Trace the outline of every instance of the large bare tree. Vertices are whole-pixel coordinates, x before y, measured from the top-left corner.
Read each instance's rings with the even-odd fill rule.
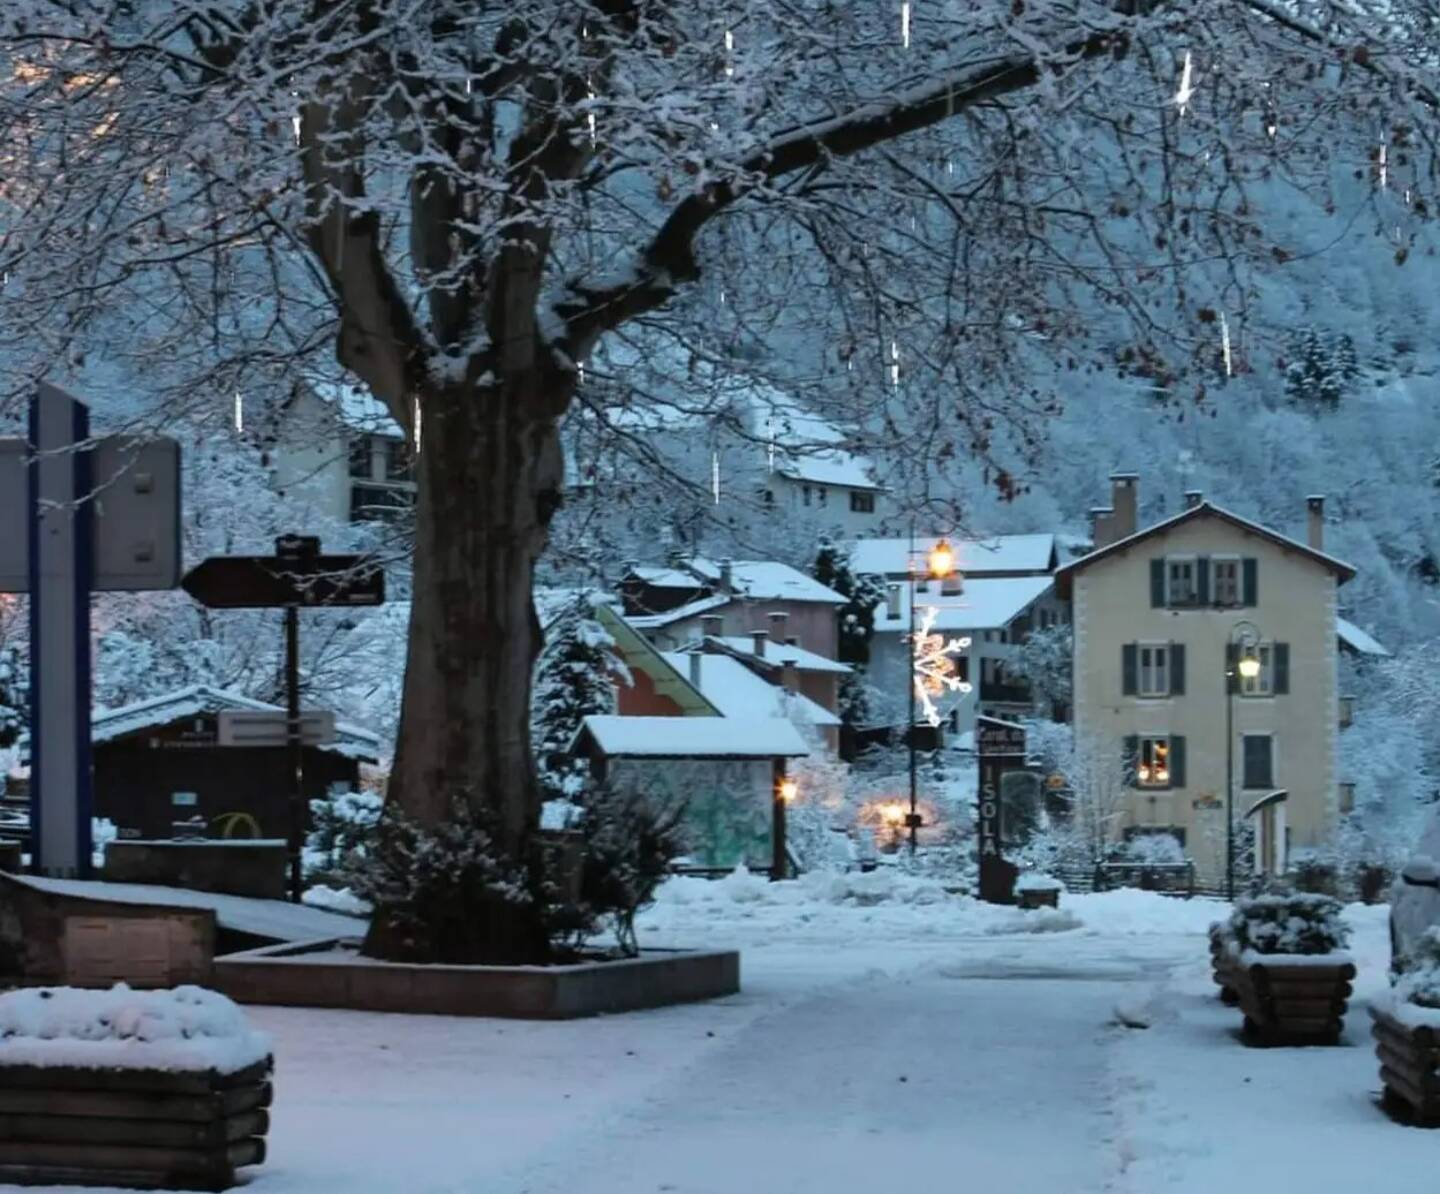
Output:
[[[1195,270],[1228,276],[1242,306],[1245,269],[1282,263],[1287,249],[1247,208],[1247,187],[1276,174],[1319,196],[1335,168],[1402,173],[1411,210],[1432,194],[1425,53],[1435,14],[1426,0],[911,0],[861,4],[822,0],[10,0],[0,18],[0,341],[29,373],[83,368],[93,355],[143,358],[157,393],[178,404],[278,381],[329,343],[340,366],[382,400],[419,447],[413,597],[402,715],[389,798],[421,823],[440,823],[460,798],[490,817],[507,858],[528,858],[539,813],[527,715],[538,633],[530,582],[564,489],[560,423],[586,389],[585,364],[607,335],[660,338],[709,352],[718,330],[759,333],[850,402],[848,422],[929,462],[986,455],[998,424],[1048,408],[1027,367],[1102,357],[1165,384],[1222,367],[1213,303],[1186,290]],[[536,904],[497,905],[473,936],[481,957],[542,958],[547,945]],[[398,949],[379,922],[370,947]]]

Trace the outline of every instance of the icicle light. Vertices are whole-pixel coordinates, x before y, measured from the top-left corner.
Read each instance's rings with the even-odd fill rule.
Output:
[[[412,419],[414,452],[418,455],[421,449],[422,439],[422,410],[419,399],[412,399]]]
[[[1227,377],[1233,376],[1233,363],[1231,339],[1227,320],[1223,311],[1220,315],[1222,351],[1225,372]]]
[[[1378,181],[1381,189],[1386,189],[1388,184],[1388,170],[1387,145],[1382,142],[1378,149]]]
[[[298,113],[292,117],[292,126],[294,142],[298,146],[301,141],[302,118]]]
[[[1194,94],[1194,89],[1192,81],[1192,60],[1191,53],[1187,50],[1184,58],[1180,83],[1174,101],[1181,115],[1185,113]]]
[[[234,395],[233,408],[233,418],[234,428],[237,433],[243,433],[244,429],[244,422],[243,399],[241,393],[237,391]]]
[[[891,387],[898,387],[900,376],[900,372],[898,342],[892,340],[890,351],[890,363],[889,368]]]
[[[724,46],[727,57],[724,72],[727,77],[733,77],[734,73],[734,66],[733,61],[730,56],[733,55],[734,47],[734,35],[732,30],[726,29],[724,33]]]
[[[711,483],[713,504],[719,505],[721,498],[720,463],[718,451],[712,451]]]
[[[902,0],[900,11],[901,23],[901,39],[902,47],[906,49],[910,48],[911,42],[911,7],[910,0]]]

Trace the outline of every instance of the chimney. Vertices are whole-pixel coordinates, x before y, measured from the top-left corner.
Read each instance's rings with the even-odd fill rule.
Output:
[[[1138,474],[1131,472],[1113,472],[1110,477],[1112,485],[1112,507],[1114,511],[1111,533],[1113,542],[1127,538],[1137,532]]]
[[[700,620],[702,638],[717,637],[722,637],[724,632],[724,618],[719,615],[703,615]]]
[[[788,618],[787,612],[772,612],[768,614],[769,630],[769,636],[772,641],[779,643],[786,641],[786,633]]]
[[[720,574],[719,579],[719,585],[722,592],[729,594],[734,591],[733,567],[732,562],[728,557],[719,561]]]
[[[1094,548],[1099,549],[1107,546],[1114,541],[1115,537],[1113,530],[1114,522],[1114,510],[1109,507],[1092,507],[1089,513],[1091,526],[1091,537]]]
[[[1306,498],[1308,517],[1307,540],[1310,547],[1316,551],[1324,551],[1324,507],[1325,499],[1324,495],[1311,495]]]
[[[799,669],[793,661],[787,661],[782,664],[781,675],[781,686],[787,693],[796,694],[799,690]]]
[[[762,630],[751,631],[753,651],[756,656],[763,658],[765,655],[765,645],[769,636],[767,632]]]
[[[1184,505],[1186,509],[1191,509],[1200,505],[1203,500],[1203,495],[1202,491],[1196,490],[1187,490],[1184,494]]]
[[[689,680],[692,686],[698,689],[701,687],[702,667],[702,652],[692,652],[689,656]]]

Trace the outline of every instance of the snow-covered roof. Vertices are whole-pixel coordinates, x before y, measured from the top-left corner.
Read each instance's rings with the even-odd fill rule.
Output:
[[[933,582],[921,591],[919,607],[934,606],[939,610],[932,628],[942,631],[989,630],[1005,628],[1036,600],[1051,590],[1054,580],[1049,576],[1021,576],[1013,577],[964,579],[960,594],[944,595],[940,582]],[[908,632],[912,585],[904,583],[898,586],[900,598],[897,616],[889,617],[887,602],[877,606],[874,627],[877,632]]]
[[[627,615],[626,620],[632,627],[640,630],[657,629],[693,617],[701,615],[729,604],[734,596],[723,594],[715,594],[660,613],[647,615]]]
[[[1354,624],[1342,618],[1337,618],[1337,631],[1340,642],[1358,654],[1387,658],[1391,656],[1391,652],[1372,636]]]
[[[204,685],[194,685],[142,701],[116,708],[95,710],[92,716],[92,743],[105,742],[150,728],[162,726],[184,718],[227,711],[251,711],[284,712],[281,706],[255,700],[233,692]],[[369,761],[379,759],[380,739],[378,734],[351,724],[336,723],[336,741],[315,749]]]
[[[696,683],[695,676],[698,668],[698,689],[728,719],[740,719],[768,714],[778,717],[790,716],[802,723],[825,727],[842,724],[838,717],[802,693],[790,694],[758,675],[737,659],[725,654],[669,652],[664,655],[666,660]]]
[[[403,438],[404,432],[395,421],[386,405],[374,396],[362,383],[343,381],[312,374],[306,377],[306,382],[315,394],[332,408],[343,424],[355,430],[395,438]]]
[[[948,540],[955,554],[955,567],[963,576],[981,576],[998,573],[1017,574],[1041,574],[1050,572],[1056,548],[1056,536],[1050,533],[1029,533],[997,536],[985,539]],[[858,574],[877,574],[896,577],[909,576],[913,561],[923,558],[939,541],[939,537],[919,536],[912,541],[909,537],[860,539],[855,544],[850,561],[852,571]]]
[[[781,717],[645,717],[610,715],[592,715],[585,718],[578,738],[587,736],[602,755],[612,757],[767,759],[804,756],[810,752],[793,723]]]
[[[215,913],[217,924],[222,928],[280,941],[303,940],[328,937],[361,935],[365,923],[356,919],[294,903],[155,885],[133,884],[7,874],[0,877],[0,881],[21,884],[40,891],[75,897],[131,904],[185,908],[208,908]]]
[[[1122,552],[1153,536],[1167,532],[1184,523],[1206,517],[1218,518],[1247,533],[1266,539],[1287,550],[1304,555],[1337,574],[1340,584],[1355,576],[1356,569],[1342,560],[1208,501],[1202,501],[1197,504],[1092,552],[1057,569],[1056,576],[1063,590],[1067,592],[1070,576],[1113,554]]]
[[[812,484],[828,485],[860,490],[878,491],[882,488],[873,475],[873,466],[868,458],[837,448],[800,452],[789,452],[776,464],[776,472],[784,476]]]
[[[795,568],[777,561],[759,560],[736,560],[731,562],[732,583],[737,593],[753,600],[781,600],[842,605],[847,601],[845,597]],[[685,563],[714,585],[719,583],[722,571],[721,563],[704,557],[694,557]]]
[[[767,639],[764,645],[764,660],[771,663],[791,663],[800,671],[839,674],[850,674],[853,670],[850,665],[833,660],[799,646]],[[754,639],[750,636],[707,636],[736,652],[750,655],[754,655]],[[700,649],[698,645],[689,649]]]

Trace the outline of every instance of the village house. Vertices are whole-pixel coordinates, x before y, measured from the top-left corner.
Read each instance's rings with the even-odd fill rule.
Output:
[[[1178,838],[1204,878],[1217,883],[1226,874],[1226,805],[1240,826],[1255,832],[1254,869],[1264,873],[1282,873],[1291,848],[1320,846],[1330,836],[1340,811],[1336,753],[1339,725],[1337,588],[1354,576],[1354,569],[1324,551],[1323,497],[1308,497],[1308,533],[1302,542],[1187,493],[1183,511],[1146,528],[1137,528],[1138,477],[1128,472],[1113,474],[1113,505],[1093,512],[1095,550],[1057,570],[1057,587],[1074,612],[1075,741],[1083,750],[1112,757],[1122,773],[1125,796],[1116,836],[1163,832]]]
[[[1029,685],[1011,668],[1018,648],[1033,630],[1057,625],[1067,619],[1068,609],[1054,594],[1053,573],[1059,558],[1056,535],[1037,533],[950,542],[955,564],[953,576],[937,580],[924,576],[926,558],[939,541],[937,537],[866,539],[857,542],[850,558],[852,573],[882,576],[886,582],[886,600],[876,608],[868,679],[887,701],[877,712],[885,724],[901,724],[906,714],[913,662],[910,634],[912,601],[918,631],[929,618],[930,634],[947,640],[969,639],[969,647],[953,655],[953,674],[970,685],[969,692],[941,691],[931,695],[944,732],[962,744],[972,740],[976,715],[1011,719],[1032,713],[1033,700]]]

